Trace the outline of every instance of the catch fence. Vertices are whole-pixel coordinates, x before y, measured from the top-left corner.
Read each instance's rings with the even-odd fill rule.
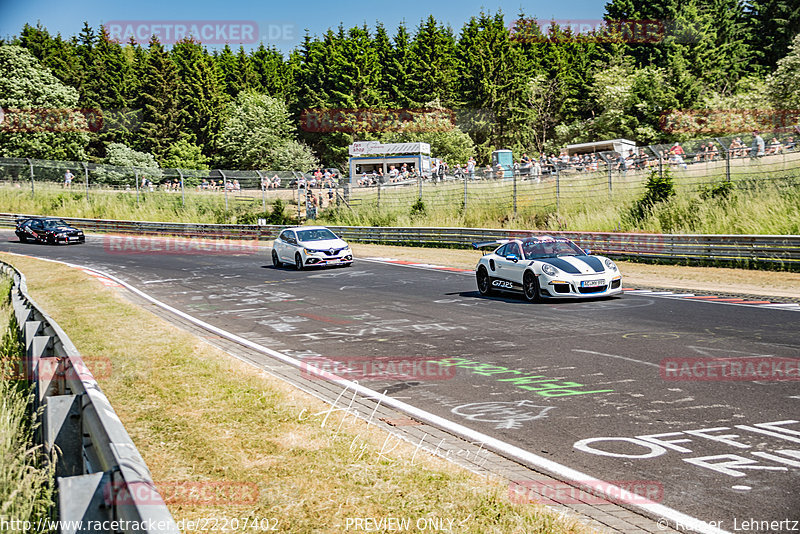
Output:
[[[468,210],[487,210],[500,218],[561,209],[561,203],[590,206],[633,199],[642,195],[649,175],[670,172],[678,192],[696,191],[723,182],[736,184],[759,183],[796,184],[800,178],[800,151],[791,133],[776,133],[765,138],[764,155],[754,153],[752,135],[686,141],[677,149],[671,145],[653,145],[638,147],[630,155],[606,151],[572,157],[551,157],[505,169],[479,168],[468,174],[465,167],[453,165],[443,176],[411,176],[392,180],[366,175],[345,178],[334,176],[317,180],[311,172],[296,170],[198,170],[120,167],[82,162],[0,158],[0,187],[30,191],[31,195],[70,195],[95,199],[104,197],[141,204],[151,202],[167,203],[179,208],[193,204],[211,210],[263,212],[277,199],[295,206],[298,218],[312,217],[320,211],[340,204],[352,210],[373,210],[383,213],[409,210],[421,200],[426,208],[454,214]],[[68,170],[73,176],[68,184],[65,180]]]

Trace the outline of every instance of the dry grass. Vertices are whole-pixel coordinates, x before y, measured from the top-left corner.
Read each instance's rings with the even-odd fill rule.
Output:
[[[284,532],[339,532],[345,530],[348,518],[435,518],[455,520],[460,532],[490,533],[527,532],[586,532],[584,526],[534,505],[522,505],[509,502],[506,482],[477,476],[435,457],[415,453],[415,448],[343,412],[323,418],[329,406],[247,365],[126,301],[121,295],[75,269],[27,258],[0,255],[25,273],[32,296],[62,325],[82,354],[108,357],[113,371],[99,382],[152,471],[153,479],[164,493],[177,486],[231,483],[223,505],[204,494],[169,505],[177,521],[215,517],[217,530],[237,530],[230,521],[226,525],[223,518],[274,519],[266,524]],[[184,531],[199,530],[201,524],[183,524]]]
[[[0,521],[8,521],[12,525],[21,525],[25,522],[35,523],[49,517],[54,505],[54,464],[44,459],[41,447],[36,445],[33,440],[34,425],[28,407],[32,392],[27,382],[19,380],[20,374],[19,364],[24,350],[19,342],[12,308],[8,299],[11,284],[8,278],[0,277],[0,375]],[[11,530],[23,532],[21,527],[16,528]]]

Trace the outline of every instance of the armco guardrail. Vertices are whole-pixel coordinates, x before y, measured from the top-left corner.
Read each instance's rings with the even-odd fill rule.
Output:
[[[131,439],[75,347],[63,331],[28,295],[24,276],[12,266],[0,261],[0,271],[13,279],[11,300],[26,352],[21,372],[34,384],[34,410],[43,410],[39,436],[47,452],[56,451],[59,532],[64,533],[98,531],[102,532],[179,533],[179,529],[155,487],[148,469]]]
[[[551,232],[505,229],[406,227],[369,227],[331,226],[332,230],[351,241],[421,246],[469,247],[471,243],[520,236],[549,234],[568,237],[580,246],[611,257],[679,262],[708,262],[754,267],[768,266],[795,270],[800,269],[800,235],[693,235],[630,233]],[[62,218],[67,222],[90,232],[142,235],[170,235],[198,238],[219,238],[269,240],[274,238],[285,226],[231,225],[129,221],[123,221],[71,218]],[[17,215],[5,213],[0,215],[0,226],[13,226]]]

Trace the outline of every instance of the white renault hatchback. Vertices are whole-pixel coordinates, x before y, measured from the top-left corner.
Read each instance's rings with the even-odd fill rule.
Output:
[[[306,267],[336,265],[348,266],[352,264],[353,258],[352,250],[348,244],[333,233],[330,229],[320,226],[298,226],[284,229],[274,241],[272,251],[273,266],[279,267],[285,263],[294,265],[297,270],[301,270]]]

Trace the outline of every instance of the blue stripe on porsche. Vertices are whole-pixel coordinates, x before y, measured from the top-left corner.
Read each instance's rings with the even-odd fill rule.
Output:
[[[582,261],[588,265],[592,268],[598,273],[604,272],[605,268],[601,260],[595,257],[591,256],[573,256],[574,259]]]
[[[539,260],[540,261],[551,265],[561,270],[566,273],[571,274],[580,274],[580,271],[574,266],[568,262],[560,258],[544,258]]]

